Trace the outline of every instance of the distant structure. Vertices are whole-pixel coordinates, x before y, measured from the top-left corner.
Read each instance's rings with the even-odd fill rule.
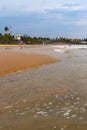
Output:
[[[21,36],[18,32],[16,36],[16,38],[18,43],[20,47],[21,50],[22,46]]]
[[[18,33],[17,32],[16,38],[20,43],[21,40],[21,35]]]

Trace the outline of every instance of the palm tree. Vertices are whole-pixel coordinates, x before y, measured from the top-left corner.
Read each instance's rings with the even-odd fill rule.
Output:
[[[6,32],[10,31],[9,30],[9,29],[6,25],[4,28],[5,33]]]

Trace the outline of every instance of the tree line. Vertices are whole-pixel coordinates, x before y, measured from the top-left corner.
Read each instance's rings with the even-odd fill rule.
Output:
[[[48,37],[33,37],[27,35],[27,34],[23,34],[25,35],[21,36],[21,40],[26,44],[32,44],[30,45],[39,44],[70,44],[68,45],[73,44],[87,44],[87,38],[83,39],[72,39],[61,37],[57,38],[56,36],[56,38],[52,38],[52,39]],[[0,33],[0,44],[18,44],[16,37],[16,36],[13,35],[12,32],[11,28],[10,28],[6,26],[4,28],[5,33],[3,34]]]
[[[0,33],[0,44],[18,44],[18,43],[16,38],[17,37],[12,34],[12,30],[10,30],[6,25],[4,28],[5,33],[3,34]],[[33,44],[31,45],[36,44],[44,44],[42,43],[47,44],[53,43],[52,42],[50,38],[36,37],[31,37],[26,34],[25,33],[22,37],[21,35],[21,40],[26,44]]]

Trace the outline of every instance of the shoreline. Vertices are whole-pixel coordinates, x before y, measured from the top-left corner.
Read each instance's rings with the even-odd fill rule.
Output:
[[[22,72],[21,71],[32,69],[35,68],[48,64],[57,62],[58,60],[49,56],[45,55],[35,54],[36,53],[31,53],[27,54],[29,53],[19,52],[13,52],[7,51],[4,51],[0,52],[0,77],[3,76],[10,74]]]
[[[71,130],[69,129],[78,130],[86,130],[87,120],[86,114],[87,112],[87,81],[86,79],[87,75],[86,70],[87,62],[85,58],[86,56],[87,58],[87,50],[85,49],[71,50],[67,52],[69,53],[56,53],[52,48],[48,46],[47,49],[44,45],[44,47],[39,47],[35,48],[33,47],[20,49],[18,48],[5,49],[1,49],[1,53],[4,52],[8,53],[8,51],[12,54],[12,52],[14,52],[18,55],[22,53],[24,57],[23,60],[26,56],[23,54],[26,54],[34,61],[30,54],[36,54],[40,55],[40,60],[42,57],[42,55],[48,56],[52,57],[58,61],[61,59],[61,62],[57,62],[53,64],[48,64],[38,68],[30,70],[23,71],[22,73],[13,74],[5,76],[0,77],[0,109],[1,117],[0,126],[0,130],[27,130],[25,129],[34,130],[41,130],[39,129],[48,130],[52,129],[64,130],[62,129]],[[3,56],[8,61],[8,59],[7,55]],[[13,61],[14,57],[12,56]],[[10,65],[11,67],[11,63],[9,63]]]

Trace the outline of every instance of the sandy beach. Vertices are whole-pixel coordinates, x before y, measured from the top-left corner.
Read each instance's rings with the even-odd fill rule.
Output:
[[[19,52],[15,52],[3,51],[4,52],[0,52],[0,76],[3,75],[5,75],[17,72],[21,72],[23,70],[35,68],[46,64],[52,63],[57,61],[57,60],[51,57],[45,55],[35,54],[28,54]]]
[[[21,67],[23,67],[24,59],[26,60],[25,61],[30,61],[33,59],[38,59],[37,68],[36,65],[36,61],[33,60],[31,63],[35,65],[34,69],[29,69],[29,62],[28,67],[25,71],[21,71],[21,73],[15,73],[8,75],[0,76],[0,130],[87,130],[87,70],[86,72],[87,65],[87,61],[85,57],[87,57],[87,49],[80,48],[76,49],[68,49],[68,51],[62,51],[64,52],[56,51],[54,50],[53,46],[33,46],[31,47],[24,47],[21,49],[17,47],[13,48],[6,48],[0,49],[0,57],[4,55],[5,61],[3,63],[10,66],[13,64],[12,67],[14,64],[14,56],[16,57],[15,61],[17,62],[17,66],[18,66],[18,62],[21,61],[22,66]],[[60,58],[61,62],[58,62]],[[6,60],[8,61],[9,58],[9,64]],[[41,63],[39,62],[41,59]],[[25,58],[22,57],[26,57],[26,59]],[[55,60],[56,58],[57,62]],[[40,67],[38,65],[39,63]]]

